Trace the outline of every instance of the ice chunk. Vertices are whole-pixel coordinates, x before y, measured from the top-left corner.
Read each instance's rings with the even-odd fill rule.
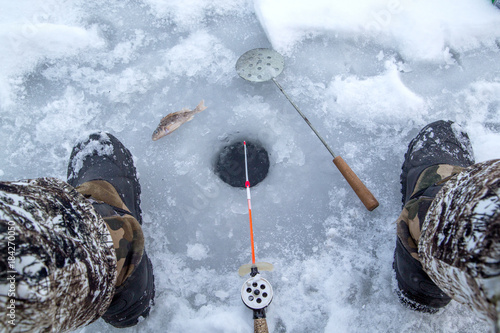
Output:
[[[198,243],[194,243],[196,244],[187,244],[187,256],[192,259],[195,260],[202,260],[208,257],[208,249],[205,245]]]

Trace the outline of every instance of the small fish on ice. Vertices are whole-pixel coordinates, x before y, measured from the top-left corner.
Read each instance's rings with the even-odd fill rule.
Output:
[[[152,136],[152,140],[155,141],[171,133],[181,126],[184,123],[193,119],[194,115],[206,109],[206,105],[205,107],[203,99],[196,107],[193,111],[186,108],[184,108],[180,111],[169,114],[163,118],[161,120],[158,126],[154,132]]]

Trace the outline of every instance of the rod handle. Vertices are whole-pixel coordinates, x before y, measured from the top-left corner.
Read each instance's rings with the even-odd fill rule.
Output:
[[[254,333],[268,333],[268,328],[266,318],[256,318],[258,319],[254,319]]]
[[[356,194],[365,206],[367,210],[371,211],[378,207],[379,203],[373,195],[349,166],[340,156],[336,156],[333,160],[333,162],[342,174]]]

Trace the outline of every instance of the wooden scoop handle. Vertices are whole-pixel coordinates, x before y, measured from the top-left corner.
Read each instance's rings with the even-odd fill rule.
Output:
[[[268,328],[266,318],[256,318],[258,319],[254,319],[254,333],[268,333]]]
[[[336,156],[333,160],[333,162],[344,177],[347,181],[358,197],[363,203],[368,210],[371,211],[378,207],[379,203],[373,195],[348,165],[340,156]]]

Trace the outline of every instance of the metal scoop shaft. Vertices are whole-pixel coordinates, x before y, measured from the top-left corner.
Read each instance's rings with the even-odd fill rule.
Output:
[[[336,156],[333,151],[311,123],[298,107],[291,99],[275,78],[284,70],[284,58],[277,52],[271,49],[259,48],[245,52],[239,59],[236,64],[236,69],[240,77],[248,81],[255,82],[264,82],[272,80],[283,94],[312,130],[333,157],[333,162],[347,181],[358,197],[369,211],[374,210],[379,205],[378,201],[354,172],[340,156]]]

